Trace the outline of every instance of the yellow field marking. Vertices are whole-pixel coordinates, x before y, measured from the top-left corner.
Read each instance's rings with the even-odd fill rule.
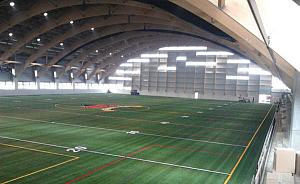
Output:
[[[51,166],[38,170],[22,176],[6,181],[0,184],[5,184],[21,179],[26,177],[29,176],[42,172],[67,163],[75,160],[79,159],[79,157],[68,155],[57,153],[41,150],[29,148],[8,144],[0,143],[0,145],[11,147],[22,149],[33,151],[37,152],[50,154],[53,155],[57,155],[71,158],[73,158],[68,160]]]
[[[0,143],[0,145],[11,147],[23,149],[37,152],[45,153],[55,155],[63,156],[72,158],[76,158],[76,156],[62,154],[48,151],[41,150],[30,148],[19,146],[8,144]]]
[[[5,184],[21,179],[25,177],[29,177],[28,176],[36,174],[50,169],[56,167],[67,163],[75,160],[79,159],[79,157],[75,157],[71,159],[57,164],[53,165],[43,169],[41,169],[37,171],[35,171],[31,173],[18,177],[8,181],[6,181],[0,184]]]
[[[247,151],[251,145],[258,132],[263,124],[265,120],[269,114],[272,108],[273,108],[273,104],[267,113],[257,129],[247,145],[243,152],[234,166],[224,182],[224,184],[227,184],[231,178],[233,174],[237,168],[244,156]]]

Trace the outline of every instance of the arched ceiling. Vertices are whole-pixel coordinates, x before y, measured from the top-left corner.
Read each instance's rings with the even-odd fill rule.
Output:
[[[64,66],[58,76],[61,76],[76,66],[78,70],[76,76],[80,76],[86,68],[92,65],[94,69],[88,78],[102,71],[101,76],[107,75],[128,58],[137,56],[142,52],[168,45],[180,45],[185,44],[204,45],[216,49],[229,50],[252,60],[275,75],[277,71],[272,66],[272,62],[268,56],[263,54],[264,49],[260,44],[257,48],[243,42],[231,32],[219,25],[211,15],[198,11],[193,6],[194,1],[172,0],[168,1],[150,0],[15,0],[15,7],[9,7],[9,1],[0,1],[0,63],[9,60],[19,60],[22,64],[17,71],[16,76],[21,76],[23,71],[34,63],[41,65],[39,76],[43,76],[51,67],[58,64]],[[283,68],[280,68],[286,83],[291,84],[292,80],[291,74],[285,71],[291,67],[282,61]],[[105,75],[102,69],[105,68]],[[44,17],[44,13],[49,14]],[[9,37],[9,33],[14,34]]]

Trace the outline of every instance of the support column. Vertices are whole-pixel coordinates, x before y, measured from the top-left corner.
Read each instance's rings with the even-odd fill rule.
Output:
[[[297,72],[294,79],[293,98],[292,116],[291,135],[291,147],[297,150],[298,151],[300,151],[300,72]]]

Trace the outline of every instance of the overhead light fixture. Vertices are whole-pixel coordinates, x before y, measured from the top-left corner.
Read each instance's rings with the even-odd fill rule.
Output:
[[[74,76],[72,72],[71,73],[70,71],[70,76],[73,80]]]
[[[39,42],[42,40],[39,38],[35,39]]]
[[[186,66],[215,66],[218,64],[215,62],[200,62],[192,61],[188,61],[187,63],[186,61]]]
[[[15,4],[14,2],[10,2],[9,4],[12,8],[13,6],[14,8]]]
[[[53,73],[55,79],[56,77],[57,79],[57,74],[55,70]]]
[[[72,20],[68,23],[73,24],[75,22]]]
[[[46,11],[43,15],[45,16],[43,17],[47,17],[48,15],[48,13]]]
[[[98,49],[94,52],[98,53],[99,52]]]
[[[60,45],[61,46],[65,45],[61,42]]]
[[[132,67],[133,65],[133,63],[123,63],[119,66],[122,67]]]
[[[248,73],[250,75],[271,75],[271,73],[260,68],[256,68],[250,67],[252,68],[238,68],[238,73]]]
[[[109,55],[112,55],[112,53],[109,53]]]
[[[144,58],[168,58],[168,54],[141,54],[141,57]]]
[[[13,33],[9,33],[9,36],[12,37],[13,35]]]
[[[176,66],[169,66],[165,65],[162,65],[158,66],[157,70],[160,71],[164,72],[171,71],[176,71]]]
[[[227,78],[225,79],[230,80],[249,80],[249,76],[235,76],[229,75],[225,77]]]
[[[176,61],[186,61],[187,59],[187,57],[185,56],[177,56],[176,59]]]
[[[142,58],[139,58],[135,59],[130,59],[126,61],[129,63],[149,63],[150,61],[150,59],[144,58],[140,59]]]
[[[196,56],[227,56],[234,55],[233,53],[224,51],[209,51],[203,52],[203,51],[201,52],[196,52]]]
[[[139,75],[140,74],[140,70],[133,70],[135,71],[127,70],[116,70],[116,72],[115,73],[119,75],[126,74]]]
[[[158,49],[161,51],[192,51],[203,50],[207,50],[207,47],[205,46],[179,46],[177,47],[165,47]]]
[[[232,64],[250,64],[251,63],[250,60],[244,59],[229,59],[228,58],[227,63]]]
[[[125,56],[121,55],[121,59],[122,58]]]
[[[86,74],[85,72],[85,80],[87,80],[88,76],[87,72]]]
[[[95,28],[92,27],[91,29],[93,32]]]

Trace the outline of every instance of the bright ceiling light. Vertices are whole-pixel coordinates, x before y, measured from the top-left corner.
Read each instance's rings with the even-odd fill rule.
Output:
[[[138,58],[136,59],[130,59],[126,61],[129,63],[149,63],[150,61],[150,59],[144,58],[142,59]]]
[[[60,45],[61,46],[65,45],[61,42]]]
[[[48,15],[48,13],[46,12],[43,14],[46,18]]]
[[[225,77],[227,78],[225,79],[230,80],[249,80],[249,76],[235,76],[229,75]]]
[[[91,29],[93,32],[95,28],[92,27]]]
[[[97,50],[94,52],[98,53],[100,51]]]
[[[121,55],[121,59],[122,58],[125,56]]]
[[[73,24],[75,22],[72,20],[68,23]]]
[[[124,70],[116,70],[116,74],[120,75],[125,74],[139,75],[140,74],[140,70],[133,70],[135,71],[127,70],[128,71]]]
[[[109,55],[112,55],[112,53],[109,53]]]
[[[244,59],[229,59],[228,58],[227,63],[232,64],[250,64],[250,60]]]
[[[169,71],[176,71],[176,66],[171,66],[161,65],[159,66],[158,66],[157,70],[160,71],[164,72]]]
[[[141,57],[144,58],[168,58],[168,54],[141,54]]]
[[[176,59],[176,61],[186,61],[187,59],[187,57],[185,56],[177,56]]]
[[[200,62],[192,61],[188,61],[187,63],[186,61],[186,66],[215,66],[218,64],[215,62]]]
[[[14,2],[10,2],[9,4],[12,8],[13,6],[14,8],[15,4]]]
[[[271,75],[271,73],[260,68],[255,68],[251,67],[253,68],[238,68],[238,73],[249,73],[249,75]]]
[[[203,50],[207,50],[207,47],[203,46],[180,46],[178,47],[165,47],[158,49],[161,51],[194,51]]]
[[[12,37],[13,35],[13,33],[9,33],[9,36]]]
[[[196,56],[227,56],[234,55],[233,53],[224,51],[208,51],[206,52],[196,52]]]
[[[35,39],[39,42],[42,40],[39,38]]]

